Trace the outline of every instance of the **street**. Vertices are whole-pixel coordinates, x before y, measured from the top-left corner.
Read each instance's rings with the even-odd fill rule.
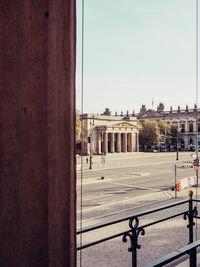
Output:
[[[131,155],[113,156],[108,155],[105,166],[100,169],[101,163],[101,158],[94,159],[94,166],[92,170],[87,169],[86,163],[81,176],[81,171],[77,171],[77,230],[82,225],[83,228],[136,214],[140,212],[172,203],[188,198],[187,193],[189,189],[184,189],[177,193],[177,199],[175,199],[175,192],[171,190],[175,183],[174,178],[174,164],[177,163],[177,182],[182,178],[194,176],[196,174],[193,168],[187,167],[183,167],[183,160],[188,161],[192,161],[191,153],[183,152],[179,154],[179,161],[176,161],[176,157],[175,153],[139,153]],[[147,229],[145,237],[140,237],[139,241],[143,248],[138,251],[138,265],[140,266],[148,262],[185,245],[188,243],[188,237],[187,222],[179,217]],[[129,244],[124,244],[120,238],[82,250],[82,254],[78,253],[78,264],[82,262],[84,266],[93,266],[98,267],[103,266],[130,266],[131,262],[131,254],[127,250]],[[84,234],[81,241],[85,244],[124,230],[128,228],[128,222],[103,228]],[[141,224],[165,217],[181,211],[188,206],[184,206],[150,215],[141,220]],[[82,215],[81,212],[81,178],[82,180]],[[80,235],[77,239],[77,244],[80,244]],[[184,258],[177,263],[183,264]],[[195,188],[193,188],[195,199]]]
[[[195,175],[194,169],[189,167],[183,167],[183,160],[188,160],[192,161],[191,153],[181,152],[183,153],[179,153],[179,161],[176,162],[175,153],[139,153],[132,156],[130,155],[114,158],[110,157],[107,161],[108,167],[113,160],[116,164],[111,168],[107,168],[103,164],[102,169],[83,170],[82,179],[83,183],[82,188],[82,202],[83,222],[85,226],[92,225],[94,221],[102,222],[106,220],[122,216],[129,210],[131,212],[137,207],[144,206],[156,201],[158,202],[170,199],[175,193],[171,191],[175,184],[174,171],[174,164],[177,163],[177,182],[181,179],[186,177]],[[77,174],[77,219],[79,223],[80,206],[81,186],[81,173],[80,170]],[[180,195],[178,191],[176,195]]]

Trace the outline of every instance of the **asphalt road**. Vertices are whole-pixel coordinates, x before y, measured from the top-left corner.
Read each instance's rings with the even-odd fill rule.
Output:
[[[183,165],[183,160],[192,160],[191,153],[179,153],[179,161],[177,162],[175,153],[137,153],[125,155],[112,157],[111,155],[106,161],[108,167],[110,162],[114,161],[115,164],[113,168],[108,168],[103,165],[102,169],[84,170],[82,173],[82,216],[85,227],[96,222],[103,222],[106,220],[116,218],[116,216],[123,216],[128,210],[129,212],[141,206],[146,206],[151,203],[163,201],[169,199],[173,196],[172,189],[175,183],[174,172],[174,164],[177,164],[177,181],[183,178],[196,175],[193,168],[182,167]],[[81,174],[80,170],[77,174],[77,222],[80,222],[81,202]],[[100,178],[104,176],[104,180]],[[98,157],[96,160],[101,160]]]
[[[102,166],[96,164],[96,169],[86,170],[77,173],[77,228],[80,228],[80,219],[82,219],[82,228],[127,216],[131,216],[140,212],[187,198],[187,190],[179,192],[177,192],[178,200],[174,199],[174,191],[170,191],[174,184],[174,163],[177,163],[177,177],[177,181],[185,177],[190,177],[196,175],[193,168],[183,167],[183,160],[192,160],[191,153],[180,153],[178,162],[177,162],[175,153],[145,154],[139,153],[137,154],[108,157],[106,163],[108,165],[101,169],[97,167]],[[145,264],[179,248],[185,246],[188,242],[188,232],[187,223],[181,216],[147,229],[144,237],[140,235],[139,242],[141,248],[138,252],[138,266]],[[131,254],[128,250],[129,242],[123,244],[121,236],[118,238],[83,250],[81,254],[77,253],[77,264],[83,267],[99,267],[103,266],[110,267],[117,266],[124,267],[131,266]],[[83,244],[95,241],[113,234],[121,232],[128,229],[128,221],[118,225],[118,224],[83,234],[81,238]],[[175,209],[169,209],[140,219],[140,226],[154,220],[181,212],[188,207],[184,205]],[[180,266],[188,266],[182,263],[187,258],[179,259]],[[82,178],[82,216],[81,211],[81,176]],[[77,239],[77,244],[80,245],[80,235]],[[100,162],[101,158],[95,158],[96,162]],[[173,264],[168,266],[175,266],[174,262]],[[200,238],[198,230],[198,239]],[[101,180],[101,176],[105,177]]]

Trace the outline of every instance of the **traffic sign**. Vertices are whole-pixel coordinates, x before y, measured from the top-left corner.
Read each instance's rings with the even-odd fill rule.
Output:
[[[195,166],[199,166],[199,159],[197,158],[193,160],[193,165]]]

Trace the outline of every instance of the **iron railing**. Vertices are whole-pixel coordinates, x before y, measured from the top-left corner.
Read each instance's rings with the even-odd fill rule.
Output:
[[[138,244],[138,238],[140,234],[145,236],[145,228],[171,219],[182,215],[184,220],[188,220],[187,228],[189,229],[189,244],[192,244],[170,254],[165,257],[161,258],[159,265],[150,265],[155,263],[150,263],[149,266],[162,266],[178,258],[187,253],[189,253],[189,257],[190,267],[195,267],[197,262],[196,258],[196,247],[200,246],[200,241],[196,242],[197,243],[193,242],[193,228],[195,224],[194,222],[194,218],[199,219],[197,209],[196,207],[193,207],[193,202],[200,202],[200,200],[195,200],[191,198],[193,193],[191,190],[189,193],[189,200],[185,200],[181,201],[168,205],[163,206],[139,213],[133,216],[126,217],[89,227],[77,231],[77,235],[90,232],[98,229],[119,223],[126,221],[130,222],[129,223],[129,230],[115,234],[81,246],[77,247],[77,251],[87,248],[118,237],[122,236],[122,241],[125,242],[130,241],[130,245],[128,251],[132,253],[132,267],[137,267],[137,250],[142,247]],[[139,226],[139,218],[145,215],[151,214],[167,209],[182,205],[188,203],[188,209],[179,213],[157,220],[141,226]]]

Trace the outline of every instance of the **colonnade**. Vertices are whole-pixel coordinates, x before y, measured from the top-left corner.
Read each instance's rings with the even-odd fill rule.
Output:
[[[96,134],[96,152],[99,154],[103,153],[105,154],[110,153],[133,152],[138,151],[139,142],[138,137],[138,133],[126,132],[101,132]]]

